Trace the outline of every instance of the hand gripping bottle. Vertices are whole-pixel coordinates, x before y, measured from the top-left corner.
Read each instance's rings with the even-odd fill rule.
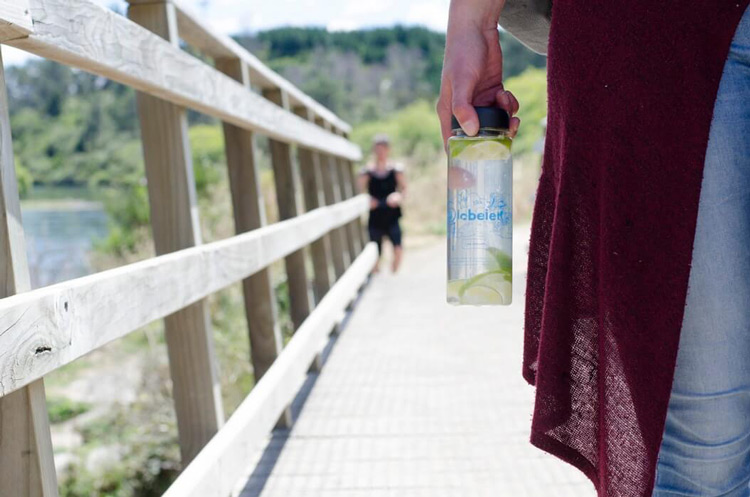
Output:
[[[448,246],[447,273],[447,302],[457,305],[507,305],[511,303],[512,287],[512,175],[511,140],[508,131],[510,118],[506,111],[493,107],[476,107],[480,128],[476,136],[466,136],[454,116],[452,123],[452,135],[449,141],[447,220],[447,242]]]

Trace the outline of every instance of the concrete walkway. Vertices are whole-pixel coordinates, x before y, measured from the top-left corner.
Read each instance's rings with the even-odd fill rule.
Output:
[[[586,497],[595,495],[591,483],[572,467],[528,444],[534,390],[521,378],[523,291],[526,262],[518,257],[524,254],[528,231],[516,233],[514,305],[507,307],[486,308],[454,307],[445,304],[445,252],[442,244],[407,253],[402,274],[377,274],[360,301],[330,353],[321,374],[313,376],[293,407],[298,418],[292,430],[278,430],[241,488],[241,497],[559,497]]]

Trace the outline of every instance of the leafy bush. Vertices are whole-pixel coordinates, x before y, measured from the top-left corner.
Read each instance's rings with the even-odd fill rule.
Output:
[[[66,421],[86,412],[90,409],[90,405],[86,403],[78,402],[63,398],[52,397],[47,399],[47,404],[50,421],[52,424]]]
[[[372,146],[372,140],[376,134],[385,133],[389,135],[394,156],[403,157],[412,157],[417,151],[422,158],[424,163],[430,163],[442,149],[442,141],[439,124],[434,109],[434,105],[429,102],[422,100],[413,103],[383,119],[362,124],[354,128],[350,138],[361,147],[366,155],[370,153]]]
[[[547,115],[547,82],[545,69],[529,68],[518,76],[506,80],[505,87],[514,94],[520,103],[520,107],[518,115],[521,120],[521,127],[518,134],[514,140],[513,147],[514,154],[519,156],[534,151],[536,145],[543,136],[544,130],[542,123],[543,118]]]
[[[19,195],[21,198],[25,198],[31,191],[33,187],[33,177],[30,171],[16,158],[15,165],[15,171],[18,185]]]

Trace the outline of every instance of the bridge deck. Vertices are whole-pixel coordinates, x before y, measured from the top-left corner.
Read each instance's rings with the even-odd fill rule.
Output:
[[[322,373],[311,379],[295,405],[298,418],[291,430],[277,430],[250,476],[241,486],[241,497],[346,497],[373,496],[519,497],[594,496],[591,484],[570,466],[534,448],[527,442],[534,391],[521,377],[523,285],[515,284],[514,304],[508,308],[456,308],[444,304],[444,249],[442,245],[408,252],[403,272],[395,277],[384,272],[373,279],[327,359]],[[516,260],[516,282],[524,282],[525,261]],[[518,232],[516,254],[521,254],[529,232]]]

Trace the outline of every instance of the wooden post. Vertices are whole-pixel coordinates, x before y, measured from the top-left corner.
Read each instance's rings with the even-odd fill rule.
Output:
[[[185,110],[173,104],[143,93],[137,92],[137,100],[150,204],[151,220],[156,251],[160,255],[201,244],[201,237],[191,155]],[[183,464],[187,464],[215,434],[223,423],[223,411],[209,316],[204,299],[173,314],[165,319],[165,331]],[[177,45],[179,40],[176,30],[176,15],[173,3],[132,4],[127,12],[130,19]]]
[[[342,199],[352,198],[355,194],[351,186],[351,174],[349,161],[342,158],[337,158],[338,166],[339,185],[341,190]],[[359,253],[361,249],[360,244],[360,237],[357,231],[356,220],[345,225],[346,233],[346,237],[352,262]]]
[[[320,174],[320,157],[318,153],[303,147],[298,147],[298,156],[299,168],[306,211],[311,211],[325,204],[321,199],[323,193]],[[315,304],[319,303],[331,287],[331,275],[332,265],[329,261],[330,247],[330,234],[327,233],[311,244],[310,248],[314,274],[314,288]],[[314,123],[315,118],[313,113],[303,105],[294,109],[295,114]],[[320,372],[323,364],[322,355],[319,351],[316,355],[310,368],[310,372]]]
[[[322,190],[320,168],[320,157],[318,153],[303,147],[298,147],[298,160],[305,205],[305,210],[310,211],[320,207],[326,203],[321,200]],[[312,243],[310,247],[314,274],[314,289],[315,303],[319,302],[327,292],[331,285],[329,256],[330,252],[330,235],[325,235]],[[294,109],[295,114],[314,122],[314,117],[306,107],[301,106]]]
[[[266,216],[260,186],[260,177],[255,158],[255,135],[250,131],[224,122],[225,148],[234,213],[235,227],[238,234],[256,229],[266,225]],[[277,320],[277,313],[274,293],[269,268],[264,268],[243,281],[244,300],[250,338],[252,362],[256,382],[262,377],[282,350],[283,342]],[[247,66],[240,59],[217,59],[215,62],[217,69],[249,87]]]
[[[340,190],[338,187],[338,182],[337,163],[335,158],[327,154],[318,154],[320,162],[320,170],[324,197],[326,205],[333,205],[341,200]],[[348,253],[347,246],[345,228],[341,227],[331,231],[330,236],[332,257],[336,278],[340,278],[346,270]],[[320,119],[316,119],[316,123],[320,126],[330,130],[331,128],[329,124]]]
[[[290,144],[269,138],[269,142],[276,192],[280,221],[298,216],[299,211],[296,193],[293,161]],[[300,249],[285,258],[285,265],[289,290],[291,317],[296,331],[310,313],[309,295],[304,250]],[[287,96],[281,89],[266,89],[262,92],[266,98],[287,110],[290,110]]]
[[[4,497],[58,497],[58,490],[46,401],[44,383],[41,379],[0,398],[0,494]],[[0,298],[27,291],[31,289],[16,177],[3,64],[0,56],[0,216],[2,220],[0,231]]]
[[[356,232],[356,236],[359,240],[360,250],[363,250],[369,240],[369,236],[362,221],[361,216],[352,222],[354,229]],[[346,171],[353,195],[359,195],[358,173],[355,173],[353,161],[344,160],[347,165]],[[344,137],[348,138],[347,134],[343,134]]]

